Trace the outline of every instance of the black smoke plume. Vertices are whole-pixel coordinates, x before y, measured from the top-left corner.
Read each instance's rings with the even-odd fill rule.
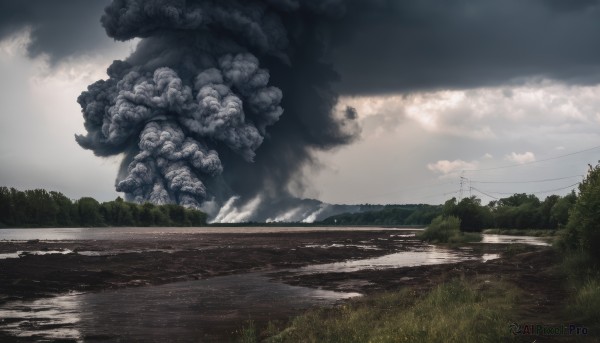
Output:
[[[135,52],[124,61],[115,61],[108,69],[109,78],[93,84],[77,99],[82,108],[87,135],[76,135],[77,143],[99,156],[126,154],[116,184],[117,191],[125,192],[127,199],[139,202],[176,203],[212,211],[216,216],[216,210],[226,202],[230,208],[235,201],[252,207],[237,220],[262,220],[278,215],[279,205],[292,198],[288,189],[290,182],[299,183],[302,166],[312,162],[313,151],[333,148],[351,142],[357,137],[359,130],[355,122],[356,114],[352,108],[336,113],[337,95],[330,86],[338,76],[322,58],[329,44],[327,24],[342,16],[345,10],[343,0],[115,0],[106,9],[101,21],[108,35],[117,40],[141,39]]]

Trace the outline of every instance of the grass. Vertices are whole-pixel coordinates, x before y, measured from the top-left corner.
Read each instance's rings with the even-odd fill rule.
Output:
[[[498,228],[494,229],[487,229],[482,232],[488,234],[508,235],[517,236],[523,236],[544,237],[551,237],[556,235],[557,230],[550,230],[528,229],[501,229]]]
[[[567,282],[572,294],[567,302],[566,313],[569,317],[574,319],[583,324],[592,326],[595,332],[600,330],[600,266],[591,256],[580,251],[565,253],[563,261],[560,267],[564,275],[567,275]]]
[[[446,217],[441,217],[441,216],[433,219],[431,223],[419,236],[419,238],[425,241],[435,243],[449,243],[456,244],[473,242],[477,242],[481,241],[482,237],[479,233],[467,233],[460,231],[460,219],[452,216]]]
[[[237,342],[240,343],[252,343],[257,342],[258,332],[256,327],[253,321],[252,320],[248,320],[242,327],[238,332],[238,338]]]
[[[600,325],[600,279],[590,279],[577,286],[575,292],[567,306],[567,313],[573,318],[581,322],[590,325],[594,325],[597,329]]]
[[[472,282],[457,279],[438,286],[420,297],[414,290],[405,290],[398,292],[390,292],[363,298],[332,309],[315,309],[293,319],[287,327],[279,330],[268,328],[267,337],[264,342],[278,343],[291,342],[442,342],[505,342],[512,339],[509,329],[509,316],[516,303],[517,291],[513,286],[499,281],[490,282],[483,280]],[[258,342],[259,338],[253,328],[246,333],[254,334],[254,341],[246,336],[242,342]]]

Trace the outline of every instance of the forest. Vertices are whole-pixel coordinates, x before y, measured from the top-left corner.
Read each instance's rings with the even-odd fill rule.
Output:
[[[340,214],[312,224],[303,223],[302,226],[313,225],[337,226],[344,225],[374,225],[389,226],[412,225],[428,225],[437,216],[453,216],[460,219],[462,231],[475,232],[490,228],[513,229],[537,229],[554,230],[562,227],[568,222],[569,212],[578,197],[573,192],[565,196],[552,195],[542,200],[532,194],[517,194],[482,205],[478,197],[467,197],[460,200],[453,198],[440,205],[429,205],[425,204],[370,206],[377,210]],[[59,192],[40,189],[21,191],[12,188],[0,187],[0,227],[91,227],[114,226],[206,226],[207,217],[205,213],[173,204],[161,205],[128,203],[119,197],[115,200],[101,203],[91,197],[83,197],[74,201]],[[257,226],[265,223],[252,223]]]
[[[85,197],[73,201],[60,192],[48,191],[40,189],[21,191],[12,188],[0,187],[0,227],[88,227],[121,226],[143,227],[154,226],[206,226],[207,215],[203,212],[172,204],[162,205],[154,205],[149,203],[137,204],[126,202],[120,197],[113,201],[100,203],[93,198]]]
[[[453,216],[461,219],[461,231],[480,231],[490,228],[513,229],[533,229],[554,230],[564,227],[568,220],[570,210],[578,199],[574,191],[564,197],[553,195],[546,197],[543,201],[533,194],[521,193],[493,201],[483,206],[480,199],[474,196],[461,199],[452,198],[441,205],[390,205],[380,210],[355,213],[348,213],[329,217],[320,223],[327,225],[427,225],[437,216]]]

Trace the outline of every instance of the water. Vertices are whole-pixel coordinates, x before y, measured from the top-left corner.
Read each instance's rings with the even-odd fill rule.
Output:
[[[541,246],[550,246],[551,244],[547,242],[543,239],[539,237],[525,236],[515,236],[503,235],[487,234],[483,234],[483,239],[481,243],[496,244],[523,244]]]
[[[341,262],[306,266],[298,269],[299,272],[305,274],[336,272],[353,272],[370,269],[383,269],[429,265],[455,263],[468,260],[481,259],[481,257],[468,252],[445,249],[430,245],[414,250],[395,253],[368,259],[353,260]]]
[[[254,273],[211,278],[204,280],[173,283],[164,285],[112,290],[97,293],[71,294],[32,301],[14,301],[0,306],[0,332],[33,340],[47,340],[62,339],[90,342],[137,341],[158,342],[178,340],[191,341],[228,341],[249,317],[259,321],[293,316],[312,306],[329,306],[341,300],[361,295],[357,293],[335,292],[287,285],[270,279],[263,275]],[[47,240],[166,240],[179,238],[184,234],[227,233],[273,233],[323,231],[350,231],[357,230],[380,231],[380,228],[250,228],[114,228],[90,229],[0,229],[0,239],[25,241],[34,239]],[[414,233],[408,232],[390,233],[390,239],[405,250],[380,257],[308,266],[290,271],[303,274],[334,272],[353,272],[368,269],[379,269],[451,263],[469,260],[480,260],[484,262],[498,258],[498,254],[478,254],[469,249],[453,250],[415,242]],[[483,236],[483,243],[500,244],[520,243],[538,245],[549,245],[541,239],[534,237],[487,235]],[[372,241],[365,241],[363,245],[348,243],[349,246],[365,249],[377,248]],[[54,253],[71,253],[67,250],[32,252],[41,254]],[[314,247],[341,248],[343,244],[336,243]],[[18,258],[18,253],[2,254],[0,258]],[[403,228],[395,231],[416,231]]]
[[[241,274],[196,281],[172,283],[164,285],[116,290],[95,293],[67,295],[27,302],[12,302],[0,308],[0,330],[21,337],[32,337],[36,339],[69,339],[88,342],[103,341],[137,341],[164,342],[183,338],[188,341],[224,340],[223,333],[232,332],[240,328],[247,319],[267,319],[274,314],[279,318],[296,314],[309,307],[330,305],[340,300],[356,297],[361,294],[328,291],[288,285],[270,281],[267,277],[257,274]]]
[[[388,228],[366,227],[253,227],[195,227],[191,228],[171,227],[163,227],[141,228],[137,227],[129,228],[118,227],[114,228],[52,228],[30,229],[0,229],[0,240],[17,241],[24,241],[37,239],[42,240],[129,240],[133,239],[138,240],[157,240],[155,239],[167,240],[171,238],[177,238],[184,234],[249,234],[272,233],[307,232],[331,231],[335,232],[356,231],[408,231],[412,232],[422,230],[417,228]]]

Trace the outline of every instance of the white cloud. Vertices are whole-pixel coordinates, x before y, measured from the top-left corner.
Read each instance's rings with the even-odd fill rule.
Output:
[[[466,162],[460,159],[452,161],[446,160],[440,160],[434,163],[427,164],[427,168],[431,171],[438,173],[445,174],[443,175],[453,174],[465,170],[471,169],[475,169],[478,165],[476,161],[470,162]]]
[[[340,106],[350,105],[356,108],[361,119],[392,116],[417,123],[428,132],[477,140],[502,140],[506,137],[519,137],[532,132],[544,134],[551,133],[596,132],[600,123],[600,85],[592,85],[572,86],[549,80],[532,79],[518,85],[461,90],[443,90],[392,95],[353,97],[341,97]],[[379,121],[383,127],[390,124],[390,119]]]
[[[483,156],[484,159],[493,159],[493,155],[489,153],[485,153]]]
[[[512,152],[511,154],[505,156],[505,160],[515,163],[522,164],[532,162],[536,160],[535,155],[535,154],[531,152],[527,152],[519,154],[519,153]]]

